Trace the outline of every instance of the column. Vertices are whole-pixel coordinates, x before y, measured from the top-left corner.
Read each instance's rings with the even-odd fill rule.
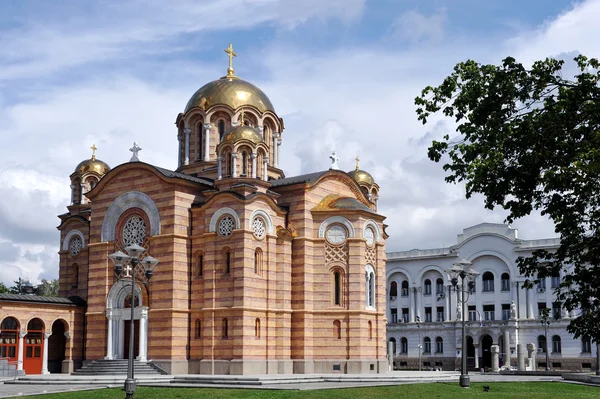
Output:
[[[535,319],[534,310],[533,312],[534,293],[534,289],[527,289],[526,294],[527,292],[527,318],[530,319]]]
[[[516,309],[516,313],[515,318],[519,320],[520,312],[520,306],[518,298],[518,294],[519,284],[518,282],[511,282],[511,301],[515,303]]]
[[[264,168],[263,180],[267,181],[268,179],[268,166],[269,162],[268,158],[266,158],[263,160]]]
[[[42,370],[42,374],[50,374],[48,370],[48,340],[49,338],[52,334],[52,332],[44,332],[44,344],[43,349]]]
[[[413,290],[415,289],[410,289],[410,287],[408,291],[409,297],[409,322],[413,323],[414,321],[415,323],[415,308],[413,304],[414,298],[413,300],[414,296]]]
[[[451,308],[452,310],[451,299],[451,290],[452,286],[447,284],[446,289],[446,295],[445,293],[446,299],[445,297],[446,307],[445,311],[446,315],[445,320],[447,321],[451,321],[452,319],[452,313]]]
[[[218,170],[218,175],[217,179],[220,180],[222,179],[222,162],[223,158],[222,156],[218,156],[217,158]]]
[[[474,359],[475,365],[475,369],[478,370],[479,368],[479,350],[478,352],[479,344],[473,344],[474,348],[474,353],[475,357]],[[466,348],[463,348],[463,350],[466,350]]]
[[[252,163],[252,169],[251,174],[252,178],[256,178],[257,176],[257,155],[256,153],[252,153],[251,155]]]
[[[205,130],[205,146],[204,157],[204,161],[210,161],[210,128],[211,124],[206,122],[203,126]],[[201,143],[198,144],[201,145]]]
[[[112,360],[113,358],[113,326],[112,324],[113,320],[112,309],[107,309],[106,312],[106,316],[108,320],[107,341],[107,351],[105,359]]]
[[[182,144],[181,141],[182,141],[180,136],[178,136],[178,166],[179,168],[182,164],[182,159],[181,148]]]
[[[420,317],[421,303],[421,297],[420,292],[422,291],[420,287],[416,287],[418,288],[415,288],[415,295],[416,309],[415,313],[416,317],[417,318],[423,322],[424,320]]]
[[[492,357],[492,361],[491,370],[493,372],[498,372],[499,370],[499,346],[497,345],[492,345],[490,349]]]
[[[503,342],[504,350],[504,362],[505,366],[510,366],[511,353],[510,350],[510,333],[508,329],[507,328],[504,332],[503,336],[504,344]]]
[[[24,343],[24,339],[27,334],[27,331],[19,331],[18,334],[19,339],[18,350],[18,355],[17,370],[23,370],[23,361]]]
[[[237,176],[237,159],[238,155],[237,153],[233,153],[231,154],[232,158],[232,171],[231,176],[234,178],[238,177]]]
[[[278,167],[278,162],[277,145],[278,133],[276,132],[274,132],[273,137],[273,154],[274,166],[277,167]]]
[[[79,200],[78,204],[83,204],[83,197],[85,189],[85,184],[82,182],[80,185]]]
[[[148,308],[142,308],[140,312],[139,327],[139,338],[138,342],[139,346],[139,353],[138,360],[143,362],[147,362],[147,326]]]
[[[276,166],[280,165],[280,146],[282,143],[281,136],[278,132],[277,136],[278,136],[276,151],[277,149],[277,160],[278,164]]]
[[[72,206],[75,202],[75,192],[74,190],[76,186],[72,184],[71,183],[70,187],[72,191],[71,192],[71,204]]]
[[[185,152],[184,156],[185,156],[184,164],[187,165],[189,164],[189,160],[190,138],[191,129],[190,128],[186,128],[184,129],[185,137]]]

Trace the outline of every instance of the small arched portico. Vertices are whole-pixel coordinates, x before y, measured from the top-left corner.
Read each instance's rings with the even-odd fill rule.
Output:
[[[127,357],[129,344],[137,345],[134,349],[134,354],[139,361],[147,361],[147,344],[148,326],[147,322],[148,314],[147,307],[142,306],[142,293],[137,283],[135,286],[135,304],[131,300],[131,279],[124,279],[116,282],[111,289],[108,295],[106,305],[106,316],[108,320],[106,359],[123,359]],[[129,343],[129,332],[131,316],[131,306],[135,306],[134,313],[134,343]]]

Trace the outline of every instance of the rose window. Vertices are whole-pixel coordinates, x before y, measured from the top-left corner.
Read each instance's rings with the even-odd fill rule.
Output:
[[[134,245],[132,244],[142,245],[146,236],[147,227],[144,219],[139,216],[134,216],[129,218],[124,225],[122,233],[122,238],[124,246]]]
[[[224,216],[220,221],[218,227],[218,233],[223,237],[227,237],[231,235],[233,231],[234,227],[234,221],[232,217],[230,216]]]
[[[69,244],[69,251],[72,256],[74,256],[80,253],[82,248],[82,241],[80,237],[76,236],[71,239],[71,240]]]
[[[252,226],[254,235],[258,238],[263,238],[265,235],[266,231],[266,227],[265,222],[262,218],[258,217],[255,217],[253,221]]]
[[[374,230],[370,227],[366,229],[364,233],[364,237],[366,240],[367,245],[371,246],[374,242]]]
[[[326,237],[329,242],[333,244],[340,244],[344,242],[347,238],[347,231],[343,226],[339,225],[333,225],[328,229],[326,233]]]

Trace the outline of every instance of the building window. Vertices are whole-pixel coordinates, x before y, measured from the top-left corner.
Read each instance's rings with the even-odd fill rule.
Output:
[[[430,279],[426,279],[424,282],[424,291],[423,295],[431,295],[432,291],[432,287],[431,286],[432,284]]]
[[[218,232],[221,237],[227,237],[231,236],[232,233],[235,226],[235,223],[233,217],[229,215],[225,215],[227,216],[222,217],[219,222],[218,225]]]
[[[552,352],[555,353],[561,353],[561,340],[560,336],[556,335],[555,334],[552,338]]]
[[[69,252],[71,256],[75,256],[78,255],[81,251],[83,244],[82,240],[79,236],[75,236],[70,240],[69,245]]]
[[[260,320],[261,319],[257,318],[255,320],[255,336],[256,338],[260,338],[261,334],[260,327]]]
[[[228,338],[228,320],[229,319],[225,318],[222,321],[222,337],[224,338]]]
[[[202,154],[203,150],[202,139],[204,129],[203,128],[203,124],[201,121],[197,126],[197,133],[198,131],[197,138],[198,138],[197,143],[197,160],[202,160],[203,158]]]
[[[483,287],[482,292],[494,292],[494,277],[493,273],[489,272],[485,272],[483,275]]]
[[[73,278],[72,288],[76,288],[78,287],[79,275],[79,268],[78,264],[73,264],[72,268]]]
[[[143,218],[139,216],[135,215],[131,217],[124,223],[122,231],[122,240],[125,247],[136,244],[138,245],[142,245],[146,236],[147,231],[147,227],[145,222]]]
[[[393,337],[389,339],[389,341],[392,345],[392,355],[395,355],[396,353],[396,342],[395,337],[394,339]]]
[[[581,352],[584,353],[591,353],[591,340],[589,336],[583,336],[581,341],[582,343],[582,347]]]
[[[395,300],[397,296],[397,283],[394,281],[392,281],[390,287],[389,296],[390,294],[390,300]]]
[[[334,305],[336,305],[340,306],[342,304],[341,301],[341,290],[342,282],[341,275],[340,271],[335,271],[333,275],[334,293]]]
[[[368,332],[369,340],[372,340],[373,335],[372,326],[372,322],[370,321],[368,321]]]
[[[203,254],[199,254],[197,257],[197,263],[198,273],[198,277],[202,277],[203,275]]]
[[[231,252],[227,249],[225,252],[225,266],[224,270],[226,274],[229,274],[231,270]]]
[[[248,173],[248,156],[246,151],[243,151],[242,154],[242,171],[241,173],[243,177],[247,177]]]
[[[511,316],[510,304],[502,304],[502,320],[509,320]]]
[[[552,312],[553,318],[557,320],[560,319],[561,319],[561,314],[562,306],[560,302],[554,302],[552,305]]]
[[[400,341],[401,343],[400,353],[406,354],[408,351],[408,341],[406,337],[402,337]]]
[[[559,272],[554,272],[551,277],[551,288],[558,288],[560,285],[560,276]]]
[[[436,353],[443,353],[443,340],[441,337],[437,337],[436,340]]]
[[[468,291],[471,295],[472,294],[476,293],[476,281],[475,279],[471,281],[470,281],[468,285]]]
[[[444,307],[437,307],[436,310],[436,321],[439,322],[443,322],[444,320]]]
[[[397,323],[398,321],[398,319],[397,308],[392,308],[390,309],[391,323]]]
[[[409,321],[409,308],[402,308],[402,322],[404,323],[408,323]]]
[[[444,289],[443,280],[440,278],[439,277],[436,281],[436,294],[442,294],[444,293]]]
[[[424,346],[423,353],[431,353],[431,340],[429,337],[425,337],[424,340]]]
[[[261,239],[265,237],[266,233],[266,224],[265,220],[261,217],[255,217],[252,223],[253,232],[254,236],[258,239]]]
[[[332,244],[337,245],[341,244],[345,242],[348,236],[348,232],[347,232],[346,228],[339,224],[335,224],[328,228],[325,234],[327,240]]]
[[[468,321],[477,321],[477,313],[476,306],[474,305],[469,305],[468,308]]]
[[[547,307],[545,302],[539,302],[537,303],[538,311],[538,319],[540,319],[545,315],[547,311]]]
[[[403,297],[407,297],[409,294],[409,284],[406,280],[402,282],[401,294]]]
[[[487,321],[491,321],[495,320],[495,305],[485,305],[483,306],[484,316],[484,320]]]
[[[546,337],[543,335],[539,335],[538,338],[538,347],[542,353],[545,353],[547,348],[546,343]]]
[[[375,308],[375,277],[373,267],[367,264],[366,279],[366,303],[368,308]]]
[[[432,308],[430,307],[425,307],[425,322],[432,322]]]
[[[545,278],[542,277],[542,278],[538,276],[539,282],[537,283],[537,287],[539,292],[543,292],[546,288],[546,282]]]
[[[223,139],[223,138],[225,131],[225,124],[223,120],[220,120],[218,123],[218,128],[220,140],[221,142]]]
[[[508,273],[503,273],[501,277],[501,290],[504,291],[510,291],[510,277]]]
[[[201,322],[198,318],[195,322],[195,334],[196,338],[201,338],[202,336]]]
[[[258,247],[255,251],[254,256],[254,273],[257,274],[262,275],[263,251],[259,248]]]

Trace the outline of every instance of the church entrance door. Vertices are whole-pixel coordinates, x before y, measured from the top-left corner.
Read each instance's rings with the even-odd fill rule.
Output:
[[[131,322],[129,321],[125,321],[124,326],[124,351],[123,358],[128,360],[129,356],[130,334]],[[134,320],[134,359],[139,356],[139,320]]]

